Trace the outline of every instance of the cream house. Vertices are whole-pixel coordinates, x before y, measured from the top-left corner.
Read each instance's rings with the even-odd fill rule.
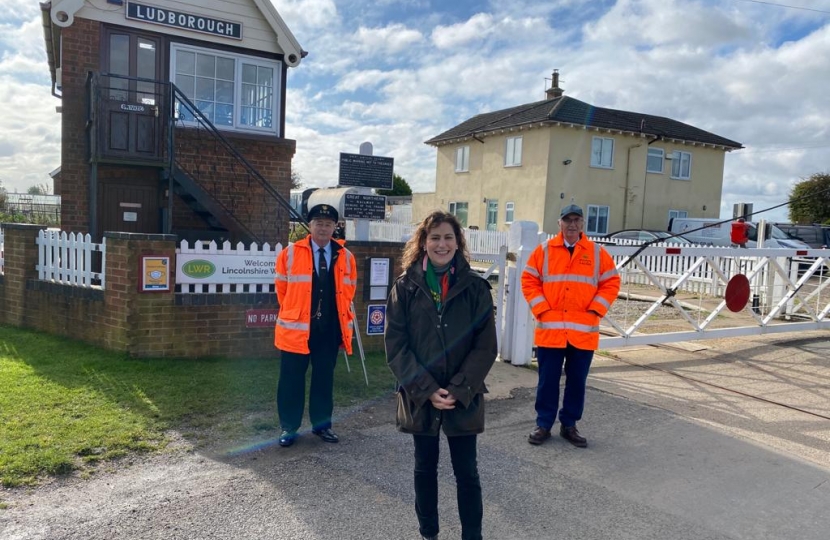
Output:
[[[676,216],[719,217],[725,154],[743,146],[739,143],[672,119],[633,112],[601,108],[564,95],[558,85],[558,73],[554,72],[552,87],[547,91],[546,100],[475,116],[425,142],[437,149],[436,192],[413,195],[413,218],[417,220],[433,209],[440,208],[455,213],[466,225],[491,230],[505,230],[514,219],[536,221],[546,232],[556,232],[560,208],[573,202],[583,207],[586,213],[586,233],[603,234],[626,228],[666,229],[669,219]]]

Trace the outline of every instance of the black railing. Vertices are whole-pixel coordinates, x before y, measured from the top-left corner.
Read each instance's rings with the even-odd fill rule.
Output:
[[[200,142],[213,142],[213,155],[219,155],[219,148],[223,149],[232,159],[230,170],[216,171],[217,161],[209,165],[208,172],[218,174],[244,175],[244,184],[253,181],[278,203],[281,208],[286,211],[293,221],[298,221],[305,225],[306,221],[274,187],[251,164],[205,115],[176,85],[171,83],[171,96],[170,100],[172,105],[171,117],[181,126],[195,128],[185,132],[189,137],[197,136]],[[175,145],[175,161],[181,168],[183,160],[179,159],[179,153],[180,145]],[[198,174],[188,171],[195,179],[201,181]],[[230,200],[234,201],[238,198],[231,195]],[[241,167],[241,171],[236,170],[237,165]],[[185,115],[189,120],[182,119]],[[240,183],[236,180],[233,184]],[[231,206],[230,211],[235,210]]]
[[[261,238],[283,224],[275,217],[286,212],[291,220],[307,228],[307,222],[240,152],[203,112],[178,88],[170,82],[102,73],[90,73],[87,80],[88,98],[88,114],[87,129],[91,161],[155,166],[166,169],[170,185],[166,220],[168,230],[174,219],[173,206],[175,193],[187,188],[193,191],[185,200],[200,215],[225,212],[230,216],[216,215],[229,232],[261,243]],[[136,112],[145,115],[139,120],[153,125],[154,154],[131,152],[137,142],[131,140],[129,150],[112,149],[112,136],[117,136],[110,119],[113,112]],[[176,175],[183,181],[176,184]],[[177,223],[176,229],[184,228]]]

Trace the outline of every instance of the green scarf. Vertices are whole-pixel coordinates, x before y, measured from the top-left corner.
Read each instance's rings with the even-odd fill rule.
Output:
[[[435,269],[428,256],[424,256],[423,265],[427,284],[429,288],[434,302],[439,313],[441,313],[444,299],[445,299],[450,286],[450,277],[455,271],[455,260],[452,261],[447,271],[439,277],[436,272]]]

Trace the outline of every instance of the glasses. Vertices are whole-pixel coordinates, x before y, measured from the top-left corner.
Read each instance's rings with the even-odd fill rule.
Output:
[[[576,217],[574,218],[561,218],[561,221],[566,224],[577,224],[581,222],[582,222],[583,218],[581,217]]]

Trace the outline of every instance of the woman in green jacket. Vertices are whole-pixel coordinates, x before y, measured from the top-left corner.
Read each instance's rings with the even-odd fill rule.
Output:
[[[415,451],[414,479],[417,515],[422,536],[427,539],[437,538],[439,530],[437,469],[439,453],[439,431],[443,430],[448,442],[457,489],[457,497],[463,540],[481,540],[483,505],[476,455],[477,434],[484,432],[484,395],[487,391],[484,381],[498,353],[492,295],[488,282],[471,270],[462,229],[454,215],[439,210],[429,215],[419,226],[404,248],[402,264],[405,271],[396,281],[387,300],[387,325],[385,340],[388,365],[398,380],[397,426],[400,431],[413,435]]]

